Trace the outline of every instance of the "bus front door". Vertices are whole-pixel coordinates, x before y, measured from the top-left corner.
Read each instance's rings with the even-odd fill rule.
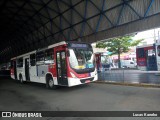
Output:
[[[30,80],[29,69],[29,58],[25,58],[25,74],[26,80],[30,81],[28,80]]]
[[[58,84],[61,85],[68,85],[67,74],[66,60],[66,56],[65,51],[61,51],[56,53],[56,57],[57,71],[57,76]]]

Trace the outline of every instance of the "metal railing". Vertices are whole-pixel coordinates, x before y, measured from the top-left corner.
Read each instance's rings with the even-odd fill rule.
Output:
[[[137,69],[112,69],[114,70],[109,70],[105,71],[103,70],[100,72],[98,72],[98,80],[100,80],[105,82],[109,82],[126,83],[135,83],[139,84],[143,83],[148,84],[160,84],[160,71],[141,71]]]

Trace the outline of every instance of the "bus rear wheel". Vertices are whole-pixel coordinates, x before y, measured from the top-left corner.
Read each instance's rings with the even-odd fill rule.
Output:
[[[57,89],[57,86],[54,85],[54,82],[52,77],[48,77],[47,80],[46,88],[47,87],[49,89]]]

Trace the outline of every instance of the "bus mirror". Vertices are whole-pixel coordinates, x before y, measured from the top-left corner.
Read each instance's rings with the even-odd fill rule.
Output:
[[[66,52],[68,57],[70,57],[70,53],[68,49],[67,52]]]

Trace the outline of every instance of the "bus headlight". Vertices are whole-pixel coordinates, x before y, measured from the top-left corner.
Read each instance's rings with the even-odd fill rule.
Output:
[[[77,78],[71,71],[70,73],[73,78]]]

